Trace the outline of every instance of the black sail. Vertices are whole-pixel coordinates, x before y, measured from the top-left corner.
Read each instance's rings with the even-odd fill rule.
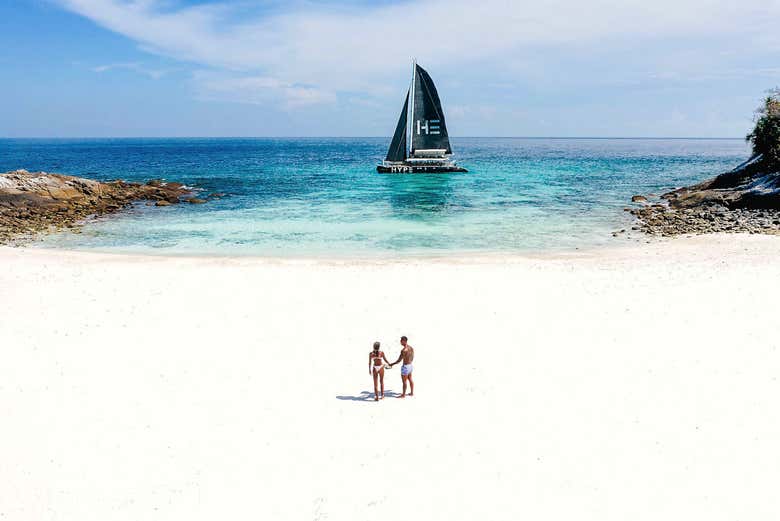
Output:
[[[415,64],[414,97],[412,127],[411,151],[430,149],[444,149],[448,155],[452,153],[445,121],[444,115],[436,88],[429,74],[421,67]]]
[[[406,99],[392,140],[386,158],[387,161],[404,161],[406,158],[407,121],[407,115],[409,99],[409,93],[407,92]]]

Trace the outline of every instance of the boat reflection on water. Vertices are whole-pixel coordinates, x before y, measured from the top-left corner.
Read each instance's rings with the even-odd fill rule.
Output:
[[[418,174],[411,176],[383,176],[389,193],[389,200],[394,213],[404,217],[424,217],[428,215],[440,213],[451,207],[455,198],[455,190],[449,177],[435,174]]]

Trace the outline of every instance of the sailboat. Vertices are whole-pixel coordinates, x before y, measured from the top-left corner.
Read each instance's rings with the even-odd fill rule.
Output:
[[[452,151],[447,131],[444,115],[436,88],[428,72],[414,62],[411,83],[386,158],[376,169],[381,173],[433,173],[466,172],[467,170],[459,166],[451,159]]]

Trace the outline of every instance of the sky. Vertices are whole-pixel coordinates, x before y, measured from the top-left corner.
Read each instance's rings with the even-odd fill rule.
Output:
[[[753,0],[743,3],[726,0],[515,0],[2,0],[0,12],[0,137],[312,136],[391,136],[410,81],[412,58],[426,68],[438,86],[451,136],[665,137],[743,137],[750,129],[753,113],[767,90],[780,84],[780,0]]]

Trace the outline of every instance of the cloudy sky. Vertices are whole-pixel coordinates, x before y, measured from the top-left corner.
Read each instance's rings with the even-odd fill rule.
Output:
[[[390,136],[409,82],[411,58],[416,57],[437,82],[453,136],[665,136],[740,137],[749,129],[752,111],[766,90],[780,83],[780,0],[753,0],[743,3],[726,0],[539,0],[535,2],[488,0],[17,0],[0,2],[0,136]]]

